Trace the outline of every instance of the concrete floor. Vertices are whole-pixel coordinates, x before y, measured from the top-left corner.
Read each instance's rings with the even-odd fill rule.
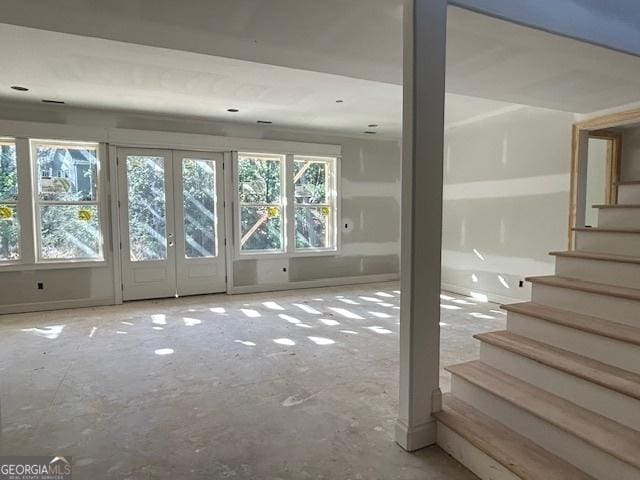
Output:
[[[118,306],[0,317],[0,402],[2,417],[1,454],[59,454],[73,456],[75,479],[431,479],[464,480],[476,478],[435,446],[411,455],[404,452],[392,441],[397,404],[399,285],[384,284],[228,297],[221,295],[139,302]],[[478,348],[471,334],[504,328],[504,317],[493,304],[476,304],[453,294],[443,298],[442,335],[442,366],[478,357]],[[449,378],[442,372],[443,391],[448,389]]]

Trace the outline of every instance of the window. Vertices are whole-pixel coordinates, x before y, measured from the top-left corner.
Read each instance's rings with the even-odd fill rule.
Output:
[[[335,182],[334,168],[335,159],[315,157],[294,156],[294,163],[295,230],[295,248],[299,250],[320,249],[332,249],[335,245],[334,238],[335,210],[334,206]]]
[[[337,242],[336,223],[337,219],[336,158],[332,157],[256,154],[240,153],[236,164],[238,215],[239,254],[262,253],[295,253],[304,254],[336,251]]]
[[[35,162],[35,207],[38,247],[38,259],[47,261],[66,260],[99,260],[103,259],[98,192],[98,180],[99,168],[97,144],[79,143],[64,143],[49,141],[33,141],[31,147]]]
[[[17,164],[16,150],[15,141],[0,139],[0,262],[15,261],[20,258],[20,231],[17,213],[18,191]]]
[[[249,154],[240,154],[237,161],[240,237],[240,252],[284,252],[283,191],[283,178],[285,157],[281,155]]]

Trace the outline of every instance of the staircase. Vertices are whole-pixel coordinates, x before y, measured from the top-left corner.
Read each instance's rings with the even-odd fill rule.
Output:
[[[576,228],[576,251],[552,253],[556,260],[556,275],[527,278],[533,285],[532,302],[502,306],[508,312],[507,330],[474,336],[481,342],[480,359],[446,368],[452,375],[452,393],[444,395],[442,411],[436,414],[439,445],[484,480],[587,480],[640,480],[640,182],[619,183],[619,205],[599,205],[599,224],[597,228]]]

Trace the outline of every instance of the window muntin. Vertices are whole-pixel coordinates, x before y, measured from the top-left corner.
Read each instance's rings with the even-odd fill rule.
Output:
[[[17,158],[15,141],[7,139],[0,139],[0,262],[13,261],[19,260],[20,256],[20,231],[17,213],[18,191]]]
[[[319,157],[295,156],[293,178],[294,185],[295,217],[295,250],[329,250],[335,248],[335,221],[336,217],[335,208],[335,158]]]
[[[182,162],[183,205],[185,247],[184,258],[209,258],[217,256],[217,244],[216,240],[217,224],[216,169],[216,162],[212,160],[194,159],[185,158]]]
[[[35,205],[37,229],[38,259],[46,261],[81,260],[103,260],[98,186],[99,164],[98,144],[44,141],[32,141],[31,148],[35,163],[36,180]]]
[[[237,168],[238,172],[238,187],[240,238],[240,251],[258,253],[262,252],[273,253],[283,252],[285,248],[283,214],[284,210],[283,183],[285,155],[247,154],[238,154]]]

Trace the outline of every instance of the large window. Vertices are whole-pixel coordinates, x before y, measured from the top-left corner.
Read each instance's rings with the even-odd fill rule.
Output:
[[[335,193],[335,159],[316,157],[295,156],[294,162],[295,232],[295,248],[299,250],[320,249],[329,249],[334,247],[335,202],[333,197]]]
[[[336,250],[337,193],[336,188],[336,158],[326,157],[239,153],[236,165],[238,214],[237,218],[239,227],[236,231],[240,254],[296,253],[329,252]]]
[[[0,139],[0,262],[15,261],[20,258],[20,232],[17,213],[18,191],[17,158],[16,155],[16,146],[14,140]]]
[[[247,154],[239,154],[237,163],[238,175],[238,185],[240,236],[240,250],[244,252],[282,252],[285,247],[283,225],[283,178],[285,157],[281,155]]]
[[[36,182],[35,189],[35,212],[37,228],[37,258],[45,261],[68,260],[95,260],[103,258],[98,191],[98,145],[93,143],[63,143],[48,141],[33,141],[31,147],[35,162]]]

